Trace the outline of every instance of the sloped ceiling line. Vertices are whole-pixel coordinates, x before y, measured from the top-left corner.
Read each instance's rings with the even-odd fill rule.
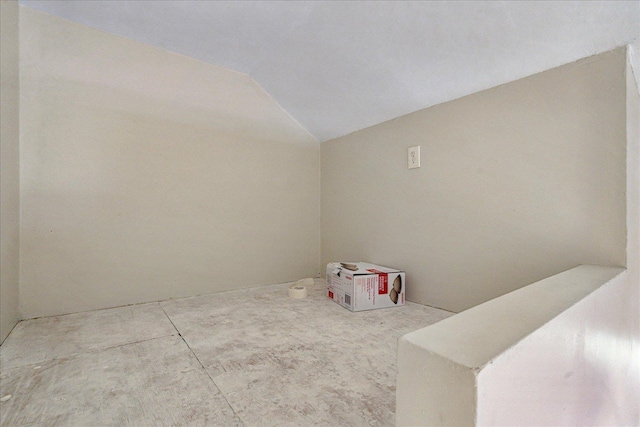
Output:
[[[295,119],[319,141],[325,141],[431,106],[630,43],[640,53],[640,1],[441,1],[435,2],[375,1],[317,1],[295,2],[270,1],[129,1],[20,0],[20,4],[107,32],[149,44],[250,75]]]

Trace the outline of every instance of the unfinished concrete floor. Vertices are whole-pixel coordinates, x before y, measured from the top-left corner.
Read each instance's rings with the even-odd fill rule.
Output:
[[[0,422],[1,426],[188,425],[300,426],[311,425],[353,426],[370,425],[395,425],[395,389],[397,340],[401,335],[448,317],[452,313],[410,303],[404,307],[352,313],[324,297],[324,281],[318,279],[307,300],[288,299],[286,285],[281,285],[25,321],[18,324],[0,348]]]

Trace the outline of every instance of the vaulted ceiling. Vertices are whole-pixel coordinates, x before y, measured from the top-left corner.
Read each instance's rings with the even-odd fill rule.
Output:
[[[153,1],[21,0],[20,4],[107,32],[160,47],[167,50],[250,75],[296,120],[319,141],[325,141],[420,109],[527,76],[543,70],[627,44],[633,44],[635,69],[640,69],[640,1],[374,1]]]

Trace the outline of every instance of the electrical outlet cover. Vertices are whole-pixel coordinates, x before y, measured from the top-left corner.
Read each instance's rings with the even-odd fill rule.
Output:
[[[418,168],[420,167],[420,146],[413,146],[415,147],[410,147],[408,150],[408,167],[409,169]]]

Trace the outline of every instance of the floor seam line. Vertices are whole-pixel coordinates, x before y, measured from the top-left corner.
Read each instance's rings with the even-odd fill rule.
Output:
[[[234,409],[227,398],[227,397],[217,385],[215,381],[209,372],[198,357],[194,351],[189,345],[170,317],[166,312],[161,304],[160,307],[164,313],[167,318],[170,322],[186,346],[202,368],[220,394],[225,400],[233,413],[242,424],[245,425],[240,416]]]
[[[114,349],[137,344],[147,342],[158,339],[174,336],[174,333],[166,335],[162,335],[141,340],[117,344],[110,346],[99,348],[91,349],[74,353],[58,356],[51,359],[11,367],[3,369],[3,372],[7,372],[11,370],[37,365],[41,365],[55,361],[60,361],[60,360],[77,358],[81,356]]]

